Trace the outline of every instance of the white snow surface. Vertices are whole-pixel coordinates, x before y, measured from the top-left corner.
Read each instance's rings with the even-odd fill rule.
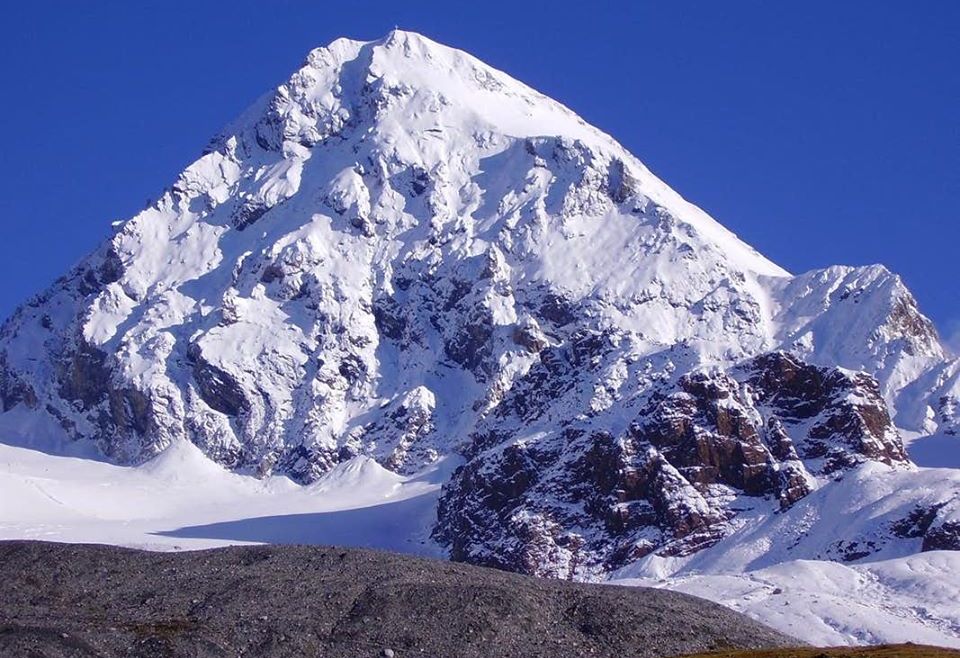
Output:
[[[664,587],[709,599],[744,613],[790,635],[820,646],[914,642],[941,646],[960,647],[960,589],[956,575],[960,565],[960,553],[952,551],[934,551],[906,557],[858,565],[846,565],[828,561],[794,560],[743,573],[696,574],[663,580],[649,579],[622,579],[617,584]]]
[[[116,544],[152,550],[182,550],[250,543],[297,543],[360,546],[440,557],[441,550],[429,539],[444,465],[410,478],[388,471],[368,457],[359,456],[342,463],[311,485],[303,486],[279,475],[262,479],[235,474],[210,461],[192,444],[180,441],[149,462],[138,467],[119,466],[82,457],[55,456],[37,450],[0,444],[0,538]]]
[[[918,505],[943,504],[937,521],[959,518],[960,361],[950,359],[900,279],[881,266],[829,268],[795,276],[773,264],[663,183],[621,146],[563,106],[462,52],[399,29],[375,43],[342,39],[310,53],[303,67],[229,126],[154,204],[120,226],[112,240],[7,322],[1,339],[3,376],[29,383],[0,418],[0,531],[0,537],[113,543],[165,551],[250,542],[301,542],[369,546],[435,556],[443,553],[430,539],[439,491],[470,432],[536,358],[512,339],[520,328],[550,345],[566,336],[540,328],[528,312],[556,293],[573,302],[592,327],[619,335],[622,358],[587,395],[591,409],[627,426],[627,400],[646,384],[703,366],[726,366],[773,349],[785,349],[813,363],[865,371],[876,377],[920,467],[868,464],[820,487],[783,514],[763,499],[744,500],[733,534],[691,557],[645,559],[612,576],[617,582],[671,587],[719,601],[810,642],[825,644],[906,640],[960,646],[960,553],[919,553],[919,539],[891,538],[888,525]],[[452,362],[450,342],[463,332],[471,308],[490,320],[493,351],[482,364]],[[407,323],[402,343],[383,339],[374,310],[384,294],[400,300]],[[84,361],[87,348],[107,357],[110,399],[79,404],[99,375]],[[880,544],[866,560],[836,563],[854,542]],[[65,355],[73,359],[75,400],[62,396]],[[204,369],[218,395],[198,390],[196,369]],[[100,426],[105,407],[126,422]],[[457,286],[463,280],[487,282],[460,295]],[[307,485],[278,475],[280,461]],[[465,306],[437,310],[448,299]]]

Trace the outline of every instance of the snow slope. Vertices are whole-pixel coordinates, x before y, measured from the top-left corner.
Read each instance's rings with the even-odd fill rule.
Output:
[[[738,574],[731,573],[690,575],[665,580],[629,579],[614,581],[624,585],[659,586],[707,598],[749,615],[781,631],[820,646],[909,642],[960,648],[960,588],[956,576],[960,563],[960,552],[938,551],[901,558],[852,566],[826,561],[796,560]]]
[[[840,481],[829,483],[786,511],[775,514],[768,509],[745,510],[738,518],[739,528],[714,546],[685,558],[648,557],[610,576],[615,583],[666,587],[708,598],[753,616],[782,631],[820,645],[911,642],[960,647],[960,551],[920,551],[922,539],[904,522],[915,509],[940,508],[943,521],[960,519],[960,469],[946,468],[889,467],[868,463]]]
[[[342,463],[311,486],[299,485],[280,475],[260,480],[232,473],[209,461],[194,445],[180,442],[140,467],[123,467],[83,458],[56,456],[33,450],[0,444],[0,537],[92,543],[110,543],[156,550],[177,550],[243,543],[314,543],[377,547],[396,551],[437,556],[442,552],[429,538],[441,477],[436,469],[413,478],[395,475],[364,456]]]

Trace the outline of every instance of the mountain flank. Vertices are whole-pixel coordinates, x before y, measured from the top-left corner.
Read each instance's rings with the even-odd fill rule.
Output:
[[[239,116],[141,213],[115,225],[114,236],[0,325],[0,441],[51,451],[88,449],[117,464],[140,466],[188,443],[225,469],[262,478],[277,474],[309,486],[359,456],[403,477],[458,463],[443,484],[431,537],[455,560],[562,579],[594,580],[657,561],[670,564],[721,544],[760,516],[772,520],[872,468],[889,482],[913,468],[905,442],[916,436],[951,436],[960,426],[960,367],[899,277],[881,266],[835,266],[792,276],[677,194],[620,144],[555,101],[461,51],[397,29],[376,42],[341,39],[310,52],[299,69]],[[955,489],[918,487],[879,526],[859,535],[844,528],[836,546],[808,556],[849,561],[960,547],[960,502]],[[878,488],[872,480],[850,494],[851,513]]]

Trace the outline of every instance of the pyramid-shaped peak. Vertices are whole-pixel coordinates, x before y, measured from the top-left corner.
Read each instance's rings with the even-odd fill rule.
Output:
[[[417,32],[394,28],[383,37],[373,43],[381,44],[385,47],[416,47],[433,49],[454,50],[453,48],[441,44]]]
[[[371,67],[375,62],[383,63],[391,60],[406,59],[414,59],[426,64],[434,63],[444,66],[458,68],[465,65],[493,70],[474,57],[463,51],[440,43],[416,32],[395,29],[380,38],[367,41],[343,37],[336,39],[325,46],[317,47],[310,52],[307,58],[307,66],[316,68],[337,67],[353,61],[362,67]]]
[[[417,33],[396,29],[379,39],[368,41],[340,38],[325,46],[314,49],[308,55],[305,66],[294,74],[287,85],[305,81],[321,85],[339,85],[345,89],[351,86],[345,77],[377,79],[384,78],[412,87],[432,89],[448,93],[449,100],[476,100],[462,98],[467,90],[524,97],[526,105],[543,104],[562,106],[511,77],[463,51],[437,42]],[[582,123],[573,113],[564,108],[565,112]]]
[[[269,104],[246,114],[232,134],[256,132],[256,143],[277,153],[334,141],[359,140],[357,152],[378,151],[377,162],[390,160],[429,170],[446,167],[451,159],[487,158],[525,140],[549,145],[524,149],[546,149],[547,159],[555,157],[594,167],[591,175],[618,181],[622,192],[638,193],[671,213],[739,264],[738,268],[774,275],[785,274],[664,184],[612,137],[583,120],[572,110],[469,54],[415,33],[397,29],[374,41],[339,39],[310,53],[305,65],[280,86]]]
[[[460,49],[441,43],[419,33],[398,29],[393,29],[382,38],[366,43],[373,50],[387,54],[392,57],[398,55],[405,58],[419,59],[444,65],[452,65],[456,67],[481,68],[492,71],[505,78],[510,79],[507,75],[494,69],[469,53]]]
[[[947,363],[933,328],[897,277],[881,267],[833,268],[792,277],[670,189],[624,148],[566,107],[467,54],[399,28],[374,41],[339,39],[310,53],[303,66],[236,120],[148,208],[119,226],[109,241],[0,327],[0,441],[93,441],[114,462],[141,463],[169,451],[145,470],[166,479],[197,471],[199,455],[244,474],[284,474],[305,483],[355,490],[367,501],[403,483],[444,483],[432,536],[458,558],[559,577],[598,577],[647,555],[678,556],[715,544],[740,523],[735,514],[787,507],[865,462],[901,466],[907,461],[897,426],[924,433],[960,429],[960,362]]]

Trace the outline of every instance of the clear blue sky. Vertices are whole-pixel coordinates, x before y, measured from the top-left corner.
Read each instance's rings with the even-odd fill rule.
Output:
[[[208,138],[263,92],[281,82],[302,60],[308,50],[340,36],[374,40],[396,25],[466,50],[562,102],[615,137],[671,185],[774,260],[795,272],[837,263],[858,264],[881,262],[901,274],[946,335],[960,334],[960,1],[773,2],[756,0],[598,3],[500,2],[337,2],[275,1],[57,2],[35,0],[5,6],[0,53],[3,99],[0,103],[0,214],[3,230],[0,246],[0,315],[47,285],[109,234],[109,222],[135,213],[201,151]]]

